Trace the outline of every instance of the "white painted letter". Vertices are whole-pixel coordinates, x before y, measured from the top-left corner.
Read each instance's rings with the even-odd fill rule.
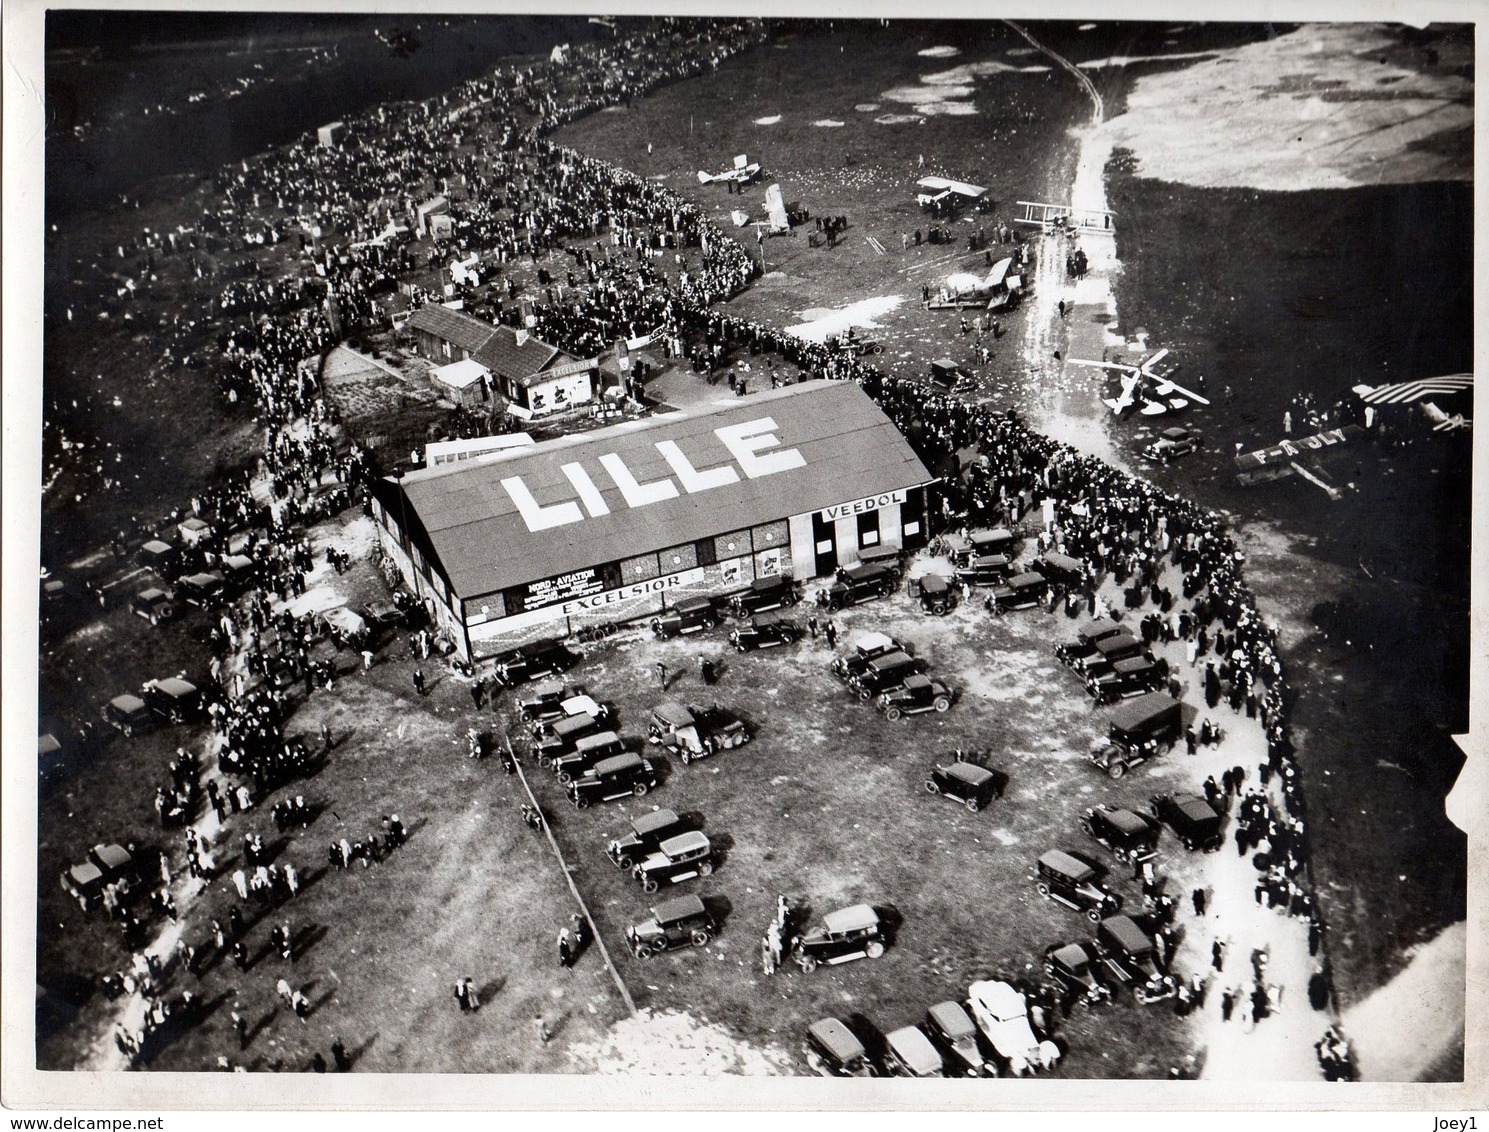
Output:
[[[725,465],[700,471],[694,467],[675,442],[669,440],[656,443],[656,447],[667,461],[686,491],[693,493],[704,491],[738,482],[739,476],[732,467]]]
[[[804,467],[807,463],[798,450],[793,448],[765,455],[758,455],[759,450],[779,446],[782,442],[773,434],[778,427],[773,418],[768,417],[718,429],[714,432],[731,453],[750,479]]]
[[[581,465],[577,463],[562,464],[561,469],[575,489],[591,517],[598,517],[611,513],[601,494]]]
[[[545,506],[537,502],[521,477],[502,478],[501,483],[517,507],[530,531],[537,532],[583,520],[583,515],[577,503],[571,501]]]
[[[619,456],[610,452],[598,458],[620,490],[628,505],[635,508],[677,497],[679,493],[672,481],[667,478],[644,484],[638,483]]]

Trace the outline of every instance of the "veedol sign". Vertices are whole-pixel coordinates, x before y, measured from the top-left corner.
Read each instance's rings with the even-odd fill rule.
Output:
[[[821,510],[819,514],[824,521],[829,522],[877,510],[891,505],[905,503],[907,496],[905,490],[896,490],[841,504]]]
[[[805,467],[806,461],[796,448],[781,449],[775,419],[767,417],[712,430],[734,462],[703,468],[696,467],[673,440],[659,441],[654,445],[675,475],[643,483],[638,481],[619,455],[611,452],[596,459],[630,509],[678,498],[682,491],[695,495],[739,482],[741,470],[749,480]],[[561,526],[609,514],[611,510],[586,467],[578,462],[563,464],[560,469],[578,498],[545,504],[537,502],[521,475],[504,478],[500,481],[532,533]]]

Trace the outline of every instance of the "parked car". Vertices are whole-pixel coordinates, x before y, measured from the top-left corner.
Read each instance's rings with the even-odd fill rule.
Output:
[[[985,601],[986,607],[990,610],[1005,611],[1032,608],[1041,604],[1047,596],[1048,582],[1042,574],[1026,571],[1011,578],[1004,584],[995,586]]]
[[[976,389],[976,380],[953,360],[946,358],[938,358],[930,362],[930,375],[932,381],[938,389],[944,392],[969,392]]]
[[[802,627],[797,621],[790,619],[778,612],[749,617],[744,624],[732,630],[729,635],[730,644],[740,653],[752,650],[791,645],[802,636]]]
[[[832,673],[848,683],[863,672],[872,661],[893,652],[907,652],[896,639],[882,633],[870,632],[857,637],[850,652],[833,660],[831,667]]]
[[[998,1074],[995,1065],[984,1057],[977,1036],[977,1028],[970,1016],[962,1005],[953,1001],[945,1001],[932,1006],[927,1012],[925,1025],[930,1036],[940,1047],[953,1074],[970,1077],[994,1077]]]
[[[633,876],[647,893],[655,893],[663,883],[679,883],[684,880],[711,875],[714,867],[713,851],[709,838],[701,832],[691,831],[673,836],[661,842],[656,848],[633,867]]]
[[[212,528],[208,523],[198,517],[192,516],[178,524],[177,531],[182,545],[189,547],[197,546],[209,542],[212,536]]]
[[[1155,819],[1126,809],[1101,804],[1086,810],[1080,821],[1083,830],[1121,859],[1130,861],[1143,859],[1152,856],[1160,836],[1160,825]]]
[[[903,569],[902,560],[903,548],[880,545],[861,548],[857,553],[858,564],[866,566],[882,566],[889,570],[896,583],[899,582]]]
[[[154,625],[173,619],[176,613],[175,605],[166,591],[156,587],[150,587],[134,595],[129,602],[131,611]]]
[[[1166,429],[1152,442],[1141,450],[1144,458],[1166,464],[1173,460],[1197,451],[1203,442],[1202,434],[1195,430],[1180,426],[1174,426]]]
[[[609,801],[628,796],[640,797],[659,784],[660,780],[652,763],[634,753],[625,753],[605,759],[587,771],[582,776],[567,784],[567,795],[577,809],[584,809],[596,802]]]
[[[943,615],[949,612],[955,604],[955,597],[952,587],[945,578],[938,575],[926,575],[912,583],[916,586],[915,593],[923,611],[935,615]]]
[[[986,980],[972,983],[969,988],[969,1004],[973,1018],[993,1049],[1015,1076],[1021,1076],[1037,1067],[1049,1068],[1059,1056],[1059,1050],[1053,1043],[1037,1039],[1029,1020],[1026,997],[1007,982]]]
[[[729,609],[734,617],[744,619],[764,612],[785,608],[795,604],[800,600],[800,590],[794,580],[785,576],[755,578],[745,591],[732,595],[729,599]]]
[[[956,567],[956,578],[960,582],[976,586],[995,586],[1003,584],[1009,576],[1012,567],[1011,560],[1004,554],[985,554],[966,558],[963,564]]]
[[[126,693],[115,697],[102,706],[101,710],[104,721],[128,737],[152,729],[155,725],[155,715],[143,699],[138,696]]]
[[[1069,665],[1084,679],[1111,671],[1115,662],[1145,655],[1147,651],[1144,641],[1125,630],[1101,637],[1093,642],[1090,650],[1086,655],[1072,660]]]
[[[945,1066],[941,1054],[924,1031],[918,1025],[910,1025],[892,1031],[885,1035],[884,1064],[890,1075],[917,1078],[946,1077]]]
[[[494,676],[502,685],[510,687],[523,683],[561,675],[578,663],[579,658],[558,641],[551,639],[542,639],[517,648],[507,655],[495,665]]]
[[[559,718],[564,714],[562,704],[569,692],[566,683],[560,680],[550,680],[539,684],[529,691],[518,695],[516,699],[516,713],[520,722],[529,722]]]
[[[343,605],[323,610],[319,615],[320,621],[329,637],[340,647],[360,649],[366,644],[370,636],[366,622],[360,615]]]
[[[606,730],[580,736],[575,742],[573,751],[552,757],[550,764],[556,778],[565,785],[581,777],[591,768],[603,761],[624,754],[624,741],[615,731]]]
[[[555,760],[573,752],[581,739],[598,731],[602,725],[597,718],[587,715],[575,715],[555,722],[543,736],[535,737],[531,750],[532,758],[541,768],[551,768]]]
[[[1001,778],[995,772],[971,762],[957,761],[948,764],[936,764],[924,786],[928,792],[960,801],[971,811],[975,813],[984,808],[1001,795]]]
[[[372,631],[376,633],[396,629],[403,625],[405,620],[403,611],[389,601],[379,599],[364,605],[359,611]]]
[[[862,1043],[844,1023],[836,1018],[828,1017],[809,1025],[804,1049],[806,1063],[821,1076],[853,1077],[875,1077],[879,1075]]]
[[[648,731],[649,741],[663,745],[678,755],[685,766],[695,759],[709,756],[721,749],[730,749],[746,745],[753,738],[744,723],[716,705],[709,708],[685,707],[673,702],[665,702],[654,709]]]
[[[1085,564],[1080,560],[1067,555],[1054,552],[1047,552],[1033,560],[1030,569],[1042,575],[1052,583],[1067,587],[1081,584],[1085,578]]]
[[[1172,997],[1177,993],[1177,982],[1159,963],[1155,941],[1128,915],[1117,915],[1103,920],[1099,926],[1096,945],[1104,969],[1116,984],[1130,987],[1140,1003],[1148,1004]]]
[[[557,715],[545,719],[541,718],[532,723],[532,733],[535,739],[540,740],[553,733],[553,729],[559,722],[583,718],[590,720],[593,725],[597,727],[609,721],[612,715],[611,706],[598,702],[588,695],[583,693],[569,696],[559,702]]]
[[[225,592],[225,579],[222,574],[214,571],[208,571],[188,575],[179,579],[175,592],[177,598],[191,604],[207,609],[214,608],[224,600]]]
[[[997,556],[1011,559],[1016,543],[1016,536],[1008,528],[995,528],[990,530],[975,531],[970,534],[967,546],[958,550],[953,556],[954,564],[963,568],[980,557]]]
[[[1097,642],[1116,635],[1130,635],[1120,624],[1108,621],[1097,621],[1086,624],[1079,629],[1075,640],[1057,646],[1055,650],[1056,657],[1063,663],[1074,666],[1095,655]]]
[[[628,869],[663,841],[687,831],[688,826],[672,809],[659,809],[632,819],[629,832],[610,842],[606,854],[618,868]]]
[[[219,568],[225,579],[225,589],[228,594],[234,596],[240,595],[250,587],[259,575],[260,571],[258,564],[245,555],[235,554],[227,554],[220,559]]]
[[[172,724],[179,724],[200,714],[203,707],[203,697],[197,686],[178,676],[148,681],[143,687],[142,698],[156,715]]]
[[[829,913],[823,917],[821,924],[793,941],[790,954],[804,972],[812,972],[820,962],[835,965],[863,958],[877,959],[883,955],[886,947],[879,916],[868,904],[858,904]]]
[[[157,539],[152,539],[145,542],[136,553],[136,560],[139,565],[151,570],[159,576],[168,581],[176,577],[179,560],[179,551],[174,546]]]
[[[1094,865],[1061,850],[1049,850],[1037,860],[1037,889],[1041,896],[1082,912],[1094,923],[1099,922],[1103,917],[1117,913],[1121,907],[1121,898],[1104,887],[1100,882],[1100,874]]]
[[[674,637],[714,629],[722,618],[714,598],[705,596],[681,599],[651,621],[651,628],[657,639],[669,639]]]
[[[906,716],[933,712],[942,713],[949,709],[954,699],[954,692],[950,687],[940,681],[921,674],[914,674],[906,678],[899,686],[881,694],[878,706],[888,720],[894,721]]]
[[[1089,756],[1092,763],[1105,771],[1112,778],[1120,778],[1130,769],[1158,755],[1180,736],[1182,725],[1182,704],[1164,692],[1154,691],[1128,701],[1118,708],[1111,721],[1107,740],[1097,742]]]
[[[628,927],[625,936],[636,958],[646,958],[659,953],[687,946],[700,947],[707,945],[718,930],[716,921],[697,895],[686,895],[653,906],[651,918]]]
[[[1148,656],[1137,656],[1114,662],[1109,672],[1089,675],[1086,681],[1086,689],[1098,705],[1108,705],[1161,689],[1168,679],[1169,669],[1166,661]]]
[[[81,896],[91,901],[110,884],[122,882],[131,883],[138,879],[137,865],[129,851],[116,844],[97,844],[90,850],[86,860],[65,870],[60,879],[63,889],[75,897]]]
[[[1113,991],[1102,982],[1098,969],[1098,959],[1094,946],[1086,942],[1051,945],[1044,953],[1044,971],[1046,976],[1059,984],[1066,990],[1080,995],[1085,1005],[1095,1005],[1110,999]]]
[[[1150,805],[1154,815],[1171,829],[1185,847],[1191,851],[1201,849],[1208,852],[1218,850],[1223,843],[1222,818],[1202,796],[1184,793],[1154,795]]]
[[[838,570],[835,580],[818,593],[818,604],[829,610],[834,611],[875,599],[885,597],[894,592],[898,585],[894,572],[883,564],[842,567]]]
[[[877,657],[866,665],[861,673],[850,679],[849,685],[860,701],[868,702],[881,693],[898,686],[911,676],[923,672],[927,666],[924,661],[913,658],[902,652],[894,651]]]

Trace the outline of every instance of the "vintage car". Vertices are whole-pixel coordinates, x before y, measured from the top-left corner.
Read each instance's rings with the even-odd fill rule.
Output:
[[[552,757],[550,765],[559,782],[567,785],[604,760],[624,754],[624,741],[615,731],[605,730],[581,736],[575,740],[572,751]]]
[[[1053,1043],[1040,1041],[1035,1035],[1030,1023],[1025,996],[1007,982],[984,980],[970,984],[969,1003],[972,1015],[987,1041],[1016,1077],[1040,1067],[1048,1069],[1059,1056],[1059,1050]]]
[[[894,571],[883,565],[860,565],[839,568],[834,581],[818,593],[818,604],[829,610],[835,611],[867,601],[885,597],[894,592],[898,585]]]
[[[910,1025],[892,1031],[885,1035],[884,1065],[891,1076],[922,1078],[946,1077],[945,1066],[941,1054],[924,1031],[918,1025]]]
[[[1201,432],[1181,426],[1168,427],[1152,442],[1143,448],[1141,453],[1144,458],[1166,464],[1172,460],[1198,451],[1203,439]]]
[[[1086,689],[1098,705],[1108,705],[1161,689],[1168,679],[1169,671],[1167,662],[1161,658],[1156,659],[1146,656],[1138,656],[1116,661],[1108,672],[1087,676]]]
[[[809,973],[821,963],[835,965],[863,958],[877,959],[885,953],[885,942],[878,914],[867,904],[857,904],[824,915],[819,926],[793,940],[790,954],[803,971]]]
[[[560,680],[543,681],[528,692],[517,695],[515,705],[518,721],[529,723],[535,721],[561,718],[564,714],[562,705],[567,695],[571,694],[565,682]]]
[[[1082,679],[1109,672],[1117,661],[1146,655],[1147,650],[1143,641],[1124,629],[1116,633],[1104,636],[1094,641],[1089,652],[1084,656],[1071,660],[1070,666]]]
[[[156,715],[172,724],[179,724],[200,714],[203,708],[203,697],[197,686],[178,676],[148,681],[142,688],[142,698]]]
[[[1037,860],[1037,889],[1041,896],[1082,912],[1094,923],[1099,922],[1103,917],[1117,913],[1121,907],[1121,898],[1104,887],[1100,882],[1100,874],[1095,866],[1061,850],[1049,850]]]
[[[193,516],[186,519],[178,524],[177,531],[182,545],[189,547],[199,546],[210,541],[212,537],[212,528],[208,523],[197,517]]]
[[[674,703],[666,703],[654,710],[652,723],[649,727],[649,739],[676,754],[685,766],[695,759],[707,757],[722,749],[732,749],[748,744],[752,737],[744,723],[717,705],[707,708],[684,708]]]
[[[152,539],[145,542],[136,552],[136,560],[139,565],[151,570],[163,579],[171,580],[176,575],[179,559],[179,552],[175,547],[157,539]]]
[[[90,901],[98,897],[106,885],[102,872],[90,861],[84,861],[63,871],[59,878],[62,889],[72,897]]]
[[[370,636],[366,622],[360,615],[343,605],[323,610],[318,616],[327,634],[338,646],[359,649],[365,645]]]
[[[967,1010],[958,1002],[946,1001],[931,1006],[927,1011],[925,1027],[931,1038],[940,1048],[952,1074],[970,1077],[997,1076],[996,1066],[984,1057],[977,1036],[977,1028]]]
[[[990,610],[1004,611],[1033,608],[1041,604],[1047,597],[1048,583],[1043,574],[1027,571],[1011,577],[1006,583],[994,587],[985,601],[985,606]]]
[[[1080,994],[1085,1005],[1095,1005],[1112,998],[1112,990],[1102,981],[1098,971],[1099,960],[1094,945],[1087,943],[1069,943],[1050,946],[1044,953],[1044,974],[1068,991]]]
[[[1001,778],[997,773],[971,762],[958,761],[948,764],[936,764],[924,785],[928,792],[962,802],[971,811],[975,813],[984,808],[1001,795]]]
[[[225,579],[222,574],[214,571],[190,574],[179,579],[176,585],[175,594],[177,599],[208,609],[215,607],[224,600],[225,586]]]
[[[963,567],[981,557],[996,556],[1011,558],[1016,544],[1016,536],[1006,528],[995,528],[990,530],[975,531],[970,534],[967,546],[958,550],[953,556],[954,563],[959,567]]]
[[[1086,624],[1080,628],[1074,641],[1064,643],[1056,647],[1055,654],[1062,663],[1072,666],[1083,663],[1096,654],[1097,642],[1120,634],[1130,636],[1122,626],[1114,622],[1106,621],[1097,621]]]
[[[647,958],[655,954],[687,946],[700,947],[707,945],[717,930],[717,922],[696,894],[675,898],[652,907],[652,918],[630,926],[626,929],[625,936],[636,958]]]
[[[1102,966],[1117,985],[1130,987],[1138,1001],[1146,1004],[1172,997],[1177,993],[1177,981],[1159,965],[1154,940],[1128,915],[1119,915],[1103,920],[1098,928],[1096,946]]]
[[[951,586],[945,578],[938,575],[930,574],[914,581],[916,595],[923,611],[935,615],[943,615],[949,612],[955,604],[955,596]]]
[[[1221,847],[1223,840],[1221,815],[1214,810],[1203,796],[1184,793],[1154,795],[1150,804],[1155,817],[1169,827],[1188,850],[1215,851]]]
[[[610,842],[606,850],[607,855],[618,868],[628,869],[664,840],[687,831],[689,827],[672,809],[659,809],[632,819],[630,832]]]
[[[159,588],[151,587],[137,593],[130,599],[130,608],[132,612],[148,621],[153,625],[172,619],[176,613],[175,606],[167,592]]]
[[[124,694],[114,698],[102,706],[101,713],[104,721],[130,738],[140,732],[152,729],[156,723],[155,715],[143,699],[131,694]]]
[[[969,392],[976,389],[976,380],[953,360],[948,358],[938,358],[930,362],[930,377],[935,386],[943,392]]]
[[[1052,583],[1067,587],[1081,584],[1085,579],[1085,564],[1076,558],[1056,552],[1048,552],[1032,560],[1031,569],[1042,575]]]
[[[900,579],[903,569],[902,560],[903,548],[882,545],[862,548],[857,552],[857,564],[867,566],[883,566],[890,571],[896,582]]]
[[[137,865],[129,851],[113,843],[95,845],[90,851],[86,860],[61,873],[61,887],[71,895],[91,899],[99,895],[107,885],[118,882],[131,882],[137,879]]]
[[[796,604],[800,599],[800,591],[793,579],[785,576],[756,578],[745,591],[731,595],[729,599],[729,611],[734,617],[742,619],[773,610],[777,610]]]
[[[549,768],[557,758],[572,753],[580,739],[599,730],[602,722],[597,718],[586,714],[578,714],[554,722],[542,736],[536,737],[530,751],[534,760],[541,768]]]
[[[610,705],[599,703],[588,694],[568,695],[557,704],[557,714],[546,718],[539,718],[533,722],[531,729],[534,738],[540,740],[551,734],[559,722],[583,718],[588,718],[596,727],[612,718]]]
[[[376,600],[361,607],[360,613],[372,631],[377,633],[398,628],[405,622],[404,612],[387,600]]]
[[[919,674],[914,674],[905,679],[900,685],[881,694],[877,705],[888,720],[894,721],[906,716],[933,712],[942,713],[950,708],[955,695],[951,688],[938,680]]]
[[[673,836],[663,841],[632,868],[632,875],[647,893],[655,893],[663,883],[678,883],[684,880],[711,875],[714,867],[713,850],[708,837],[700,831],[690,831]]]
[[[669,639],[674,637],[714,629],[722,619],[715,598],[704,596],[681,599],[651,621],[651,629],[657,639]]]
[[[1101,804],[1085,811],[1079,822],[1083,830],[1122,860],[1139,860],[1152,856],[1160,836],[1160,825],[1152,818],[1126,809]]]
[[[832,673],[848,683],[863,672],[871,662],[890,653],[907,651],[896,639],[882,633],[870,632],[862,635],[854,641],[852,651],[833,660],[831,667]]]
[[[791,645],[802,636],[802,627],[797,621],[790,619],[778,612],[749,617],[744,624],[732,630],[729,634],[730,644],[740,653],[757,649]]]
[[[1125,702],[1118,708],[1111,721],[1107,740],[1097,740],[1089,756],[1090,761],[1115,779],[1123,776],[1127,770],[1157,756],[1180,736],[1182,725],[1182,704],[1166,693],[1155,691]]]
[[[878,1073],[862,1043],[840,1019],[829,1017],[810,1024],[804,1046],[805,1060],[812,1070],[822,1076],[855,1077],[877,1077]]]
[[[259,574],[259,567],[251,558],[236,553],[222,556],[219,564],[219,568],[224,577],[227,592],[234,595],[243,593],[255,580]]]
[[[577,809],[584,809],[597,802],[609,801],[628,796],[640,797],[659,784],[660,780],[652,763],[634,753],[626,753],[604,759],[566,786],[567,796]]]
[[[994,586],[1002,584],[1007,578],[1012,568],[1011,560],[1004,554],[984,554],[967,558],[963,565],[956,566],[956,579],[960,582],[976,586]]]
[[[557,640],[543,639],[522,646],[504,655],[494,666],[494,676],[500,684],[509,687],[522,683],[558,676],[572,668],[580,659]]]
[[[902,652],[895,651],[883,654],[868,663],[863,671],[849,680],[849,687],[861,701],[868,702],[884,691],[897,687],[911,676],[923,672],[927,664]]]

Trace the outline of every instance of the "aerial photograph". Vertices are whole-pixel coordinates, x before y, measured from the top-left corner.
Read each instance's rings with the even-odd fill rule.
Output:
[[[6,747],[36,833],[5,846],[37,887],[8,910],[36,982],[6,990],[35,1037],[6,1053],[63,1088],[82,1074],[569,1074],[587,1078],[973,1078],[935,1088],[992,1107],[1012,1078],[1315,1086],[1338,1102],[1371,1083],[1464,1083],[1470,923],[1468,837],[1451,816],[1469,718],[1475,240],[1473,23],[1245,22],[141,10],[47,10],[35,373],[5,367],[6,405],[24,381],[39,404],[36,691],[6,713],[37,716],[38,763]]]

